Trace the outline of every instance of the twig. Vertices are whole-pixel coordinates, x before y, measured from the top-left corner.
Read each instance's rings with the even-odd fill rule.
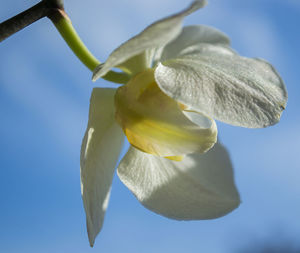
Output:
[[[1,23],[0,24],[0,42],[4,40],[10,36],[26,27],[31,24],[44,17],[49,15],[50,12],[53,12],[53,9],[63,9],[63,0],[44,0],[25,11]]]

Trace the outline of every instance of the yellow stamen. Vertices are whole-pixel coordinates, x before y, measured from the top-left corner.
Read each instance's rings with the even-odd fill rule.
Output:
[[[183,155],[179,156],[167,156],[164,158],[170,159],[168,160],[178,161],[182,161],[184,157]]]

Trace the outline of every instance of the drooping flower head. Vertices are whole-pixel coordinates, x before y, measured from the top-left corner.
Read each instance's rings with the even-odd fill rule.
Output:
[[[94,80],[104,75],[112,68],[117,67],[131,75],[130,81],[117,89],[95,88],[92,94],[88,127],[83,141],[81,153],[81,170],[82,192],[87,219],[88,232],[91,246],[101,228],[109,197],[111,183],[118,156],[122,145],[124,133],[132,146],[118,166],[118,174],[123,183],[129,188],[143,205],[155,212],[170,218],[183,220],[216,218],[225,215],[239,205],[239,195],[234,185],[232,169],[229,157],[226,151],[217,141],[217,129],[214,119],[233,125],[252,128],[265,127],[277,123],[286,104],[287,94],[283,82],[273,67],[263,60],[242,57],[230,48],[228,36],[213,28],[205,26],[190,26],[181,28],[184,17],[204,6],[207,2],[199,0],[192,3],[187,9],[174,15],[156,22],[112,52],[105,63],[98,66],[93,75]]]

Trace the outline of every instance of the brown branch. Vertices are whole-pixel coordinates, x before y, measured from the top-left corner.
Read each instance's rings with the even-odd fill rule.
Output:
[[[25,11],[1,23],[0,24],[0,42],[4,40],[15,33],[21,30],[29,25],[46,16],[50,15],[50,13],[53,13],[53,9],[59,9],[63,10],[63,0],[44,0]]]

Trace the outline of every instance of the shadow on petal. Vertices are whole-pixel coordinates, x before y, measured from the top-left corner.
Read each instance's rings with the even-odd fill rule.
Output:
[[[118,169],[118,174],[123,183],[127,186],[144,206],[153,211],[169,218],[180,220],[190,220],[211,219],[223,216],[235,209],[240,204],[240,199],[233,178],[233,171],[229,156],[226,150],[222,145],[218,143],[208,152],[204,154],[195,154],[186,156],[183,161],[179,162],[147,154],[132,148],[128,152],[121,162]]]

